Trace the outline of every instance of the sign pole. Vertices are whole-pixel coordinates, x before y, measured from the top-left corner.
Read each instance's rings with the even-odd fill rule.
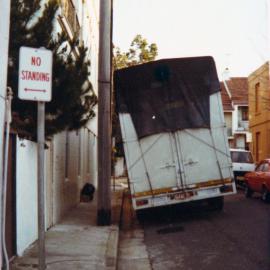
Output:
[[[38,117],[37,122],[38,144],[38,225],[39,259],[39,270],[43,270],[46,268],[45,259],[45,217],[44,219],[45,213],[45,197],[44,186],[45,188],[44,181],[44,155],[45,133],[45,102],[39,101],[38,104]]]

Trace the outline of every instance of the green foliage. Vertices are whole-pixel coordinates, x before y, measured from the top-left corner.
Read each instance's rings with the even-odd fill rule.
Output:
[[[51,136],[66,129],[71,130],[78,129],[86,124],[91,118],[95,116],[93,109],[97,102],[97,98],[94,93],[91,84],[88,79],[90,63],[87,59],[87,48],[79,44],[78,39],[76,37],[71,41],[64,32],[58,34],[54,33],[55,19],[59,8],[57,0],[49,0],[45,6],[41,6],[41,0],[11,0],[11,23],[10,36],[9,59],[8,84],[13,89],[14,95],[12,107],[13,111],[13,118],[12,127],[20,134],[28,134],[31,138],[36,138],[36,131],[37,111],[36,102],[18,100],[18,81],[19,47],[24,46],[36,48],[43,47],[53,51],[53,70],[52,93],[52,101],[46,104],[46,136]]]
[[[128,51],[129,52],[121,52],[120,48],[115,46],[114,50],[113,65],[115,70],[118,69],[135,65],[144,63],[155,60],[156,56],[158,55],[158,51],[157,44],[153,43],[149,45],[147,40],[140,35],[137,35],[133,40]]]

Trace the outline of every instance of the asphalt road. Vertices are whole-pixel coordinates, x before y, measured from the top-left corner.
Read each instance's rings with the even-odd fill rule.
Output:
[[[268,270],[270,269],[270,204],[266,204],[262,202],[259,195],[247,200],[241,190],[237,195],[230,196],[226,197],[223,212],[217,212],[210,210],[208,206],[204,205],[181,205],[181,207],[172,207],[150,211],[143,215],[140,222],[144,230],[144,242],[146,245],[150,260],[152,269],[157,270],[168,270],[172,269],[197,270]]]

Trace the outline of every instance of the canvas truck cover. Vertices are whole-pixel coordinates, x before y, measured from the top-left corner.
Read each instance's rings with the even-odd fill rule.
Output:
[[[190,128],[210,128],[210,120],[209,96],[221,90],[213,57],[205,57],[177,58],[160,60],[132,67],[122,69],[115,72],[114,77],[114,86],[116,90],[116,97],[117,111],[120,113],[130,113],[138,138],[163,132],[173,132],[179,130]]]

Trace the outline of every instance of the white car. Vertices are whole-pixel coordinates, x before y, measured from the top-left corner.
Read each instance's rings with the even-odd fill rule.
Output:
[[[247,150],[241,149],[230,149],[231,156],[233,169],[234,176],[236,183],[240,184],[240,185],[244,183],[244,175],[248,172],[254,171],[255,169],[255,165],[251,152]]]

